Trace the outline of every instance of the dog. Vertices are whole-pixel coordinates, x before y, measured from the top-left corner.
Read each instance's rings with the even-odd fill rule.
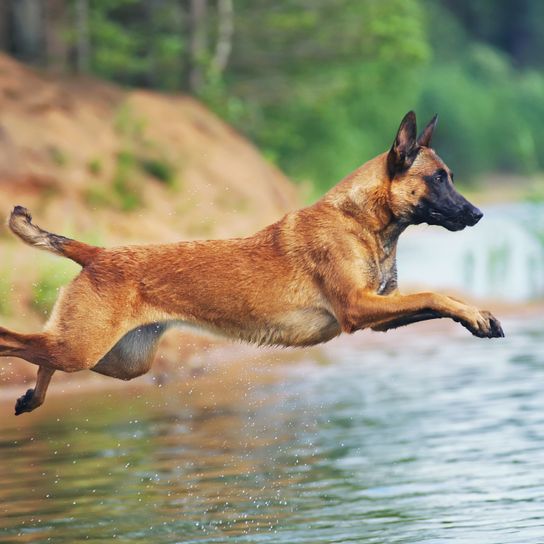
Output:
[[[437,115],[417,137],[415,113],[411,111],[403,118],[391,148],[355,170],[311,206],[286,214],[282,219],[247,238],[108,248],[95,247],[42,230],[24,207],[14,207],[8,222],[12,231],[27,244],[71,259],[83,267],[78,276],[61,291],[43,333],[21,334],[0,327],[0,356],[15,356],[39,366],[36,386],[16,401],[15,415],[32,411],[43,403],[52,375],[58,370],[73,372],[87,369],[126,381],[146,373],[150,368],[161,336],[171,325],[188,324],[233,338],[263,345],[307,346],[325,342],[341,334],[364,329],[384,331],[424,320],[452,318],[478,337],[504,337],[500,323],[492,314],[445,295],[430,292],[402,295],[397,288],[396,246],[400,234],[410,225],[425,223],[456,231],[477,224],[483,213],[455,190],[452,172],[430,146]]]

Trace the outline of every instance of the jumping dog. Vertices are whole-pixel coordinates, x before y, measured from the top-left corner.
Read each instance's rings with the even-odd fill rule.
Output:
[[[398,238],[408,226],[425,223],[456,231],[477,224],[483,213],[455,190],[452,172],[430,146],[436,115],[417,138],[415,113],[409,112],[401,123],[391,148],[353,171],[313,205],[288,214],[280,220],[247,238],[108,248],[95,247],[48,232],[33,224],[30,213],[23,207],[15,207],[9,219],[9,228],[27,244],[67,257],[83,266],[78,276],[61,291],[43,333],[21,334],[0,327],[0,356],[16,356],[39,366],[36,386],[16,401],[15,414],[30,412],[42,404],[54,371],[74,372],[87,369],[127,381],[149,371],[161,336],[170,325],[187,324],[245,341],[269,345],[308,346],[363,329],[384,331],[420,321],[448,317],[461,324],[477,337],[504,337],[501,325],[492,314],[445,295],[430,292],[402,295],[397,288],[396,250]]]

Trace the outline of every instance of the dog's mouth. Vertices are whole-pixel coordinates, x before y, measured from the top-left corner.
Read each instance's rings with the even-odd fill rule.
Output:
[[[445,228],[450,231],[458,231],[462,230],[468,226],[471,226],[469,222],[463,220],[461,217],[457,216],[453,217],[444,215],[443,213],[436,211],[430,211],[428,219],[426,224],[432,225],[436,225],[441,226]]]
[[[465,223],[456,222],[452,221],[448,221],[443,223],[443,225],[447,230],[452,231],[459,231],[464,229],[469,225]]]

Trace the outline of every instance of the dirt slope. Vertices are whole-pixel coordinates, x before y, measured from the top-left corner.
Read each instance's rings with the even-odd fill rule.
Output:
[[[41,220],[58,229],[65,224],[80,232],[99,230],[109,240],[155,240],[225,236],[246,234],[276,219],[296,203],[294,188],[280,171],[265,161],[254,147],[195,100],[184,96],[168,96],[146,91],[127,91],[112,85],[90,79],[68,80],[55,79],[34,71],[0,54],[0,213],[4,214],[14,202],[31,205]]]
[[[0,218],[6,217],[13,204],[21,204],[30,208],[37,223],[50,230],[101,245],[108,245],[247,235],[279,218],[297,205],[297,193],[287,178],[263,158],[255,147],[192,98],[137,90],[127,90],[93,79],[59,79],[33,70],[4,55],[0,55]],[[78,271],[78,267],[69,262],[23,246],[9,233],[0,219],[0,324],[24,331],[37,330],[46,318],[59,287]],[[0,382],[16,381],[23,374],[36,372],[29,364],[3,360],[0,366]]]

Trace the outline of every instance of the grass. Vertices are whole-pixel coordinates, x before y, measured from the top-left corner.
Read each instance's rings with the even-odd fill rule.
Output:
[[[133,211],[143,206],[142,183],[138,178],[137,161],[132,152],[125,150],[118,153],[116,158],[115,171],[110,184],[106,186],[98,184],[91,185],[86,191],[85,196],[87,201],[91,206],[112,208],[127,212]]]
[[[174,166],[164,159],[156,158],[145,158],[140,160],[140,165],[143,171],[169,187],[174,187],[176,179],[176,171]]]
[[[527,201],[535,203],[540,203],[544,202],[544,183],[541,177],[534,180],[534,181],[527,191],[526,198]]]
[[[113,192],[116,198],[117,204],[122,211],[132,211],[139,208],[143,205],[142,189],[140,184],[136,181],[135,170],[136,161],[134,156],[131,152],[123,151],[118,154],[117,158],[116,169],[112,183]]]
[[[114,120],[114,127],[117,133],[130,141],[142,141],[144,138],[146,124],[145,120],[136,116],[131,106],[126,101],[117,109]]]
[[[93,184],[87,189],[85,194],[87,202],[92,206],[113,208],[122,211],[129,212],[142,208],[144,204],[142,173],[151,176],[171,189],[177,189],[178,185],[175,167],[165,159],[153,157],[139,158],[131,151],[126,149],[118,153],[116,159],[115,170],[110,185],[106,186],[98,184]],[[93,161],[89,165],[89,170],[97,175],[101,169],[100,163]]]
[[[32,308],[36,311],[45,315],[49,315],[59,294],[61,287],[69,282],[77,273],[79,269],[78,265],[66,259],[59,259],[49,256],[40,256],[37,263],[38,274],[36,279],[32,285]]]
[[[0,278],[0,315],[7,317],[12,316],[12,284],[11,277],[8,277],[4,269]]]
[[[90,160],[87,165],[89,172],[95,176],[97,176],[101,174],[103,170],[103,166],[101,160],[97,158],[93,158],[95,159]]]
[[[65,152],[55,146],[49,147],[49,152],[50,156],[53,161],[57,166],[62,167],[66,166],[68,162],[68,158]]]
[[[116,207],[116,203],[115,198],[110,188],[99,185],[93,185],[85,190],[85,198],[88,204],[92,207],[96,207],[98,208],[103,207],[108,208],[112,208]]]
[[[146,121],[135,115],[130,105],[126,102],[117,109],[114,121],[114,127],[123,144],[123,148],[116,156],[114,172],[109,185],[94,184],[87,189],[85,194],[87,202],[92,206],[113,208],[125,212],[136,211],[144,206],[142,173],[151,177],[172,189],[178,188],[176,167],[161,155],[160,150],[154,143],[146,140],[145,135]],[[102,162],[97,157],[87,162],[87,167],[90,173],[97,177],[103,172]]]

